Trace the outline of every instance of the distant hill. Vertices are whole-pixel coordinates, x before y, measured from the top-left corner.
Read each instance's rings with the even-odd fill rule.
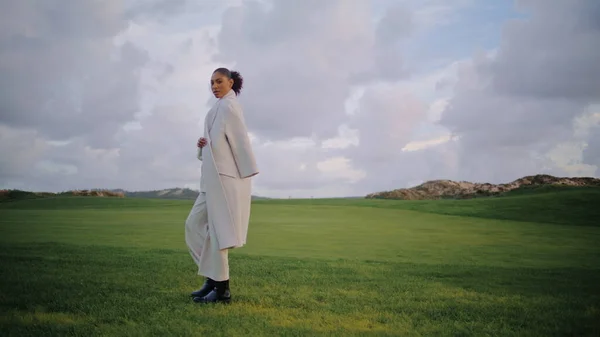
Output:
[[[172,188],[168,189],[143,191],[127,191],[122,189],[102,190],[104,189],[75,190],[56,193],[46,192],[35,192],[16,190],[0,190],[0,201],[10,201],[28,199],[32,199],[62,196],[79,196],[102,197],[116,197],[121,198],[125,197],[132,198],[165,199],[193,200],[197,197],[199,192],[188,188]],[[252,200],[269,199],[264,197],[252,196]]]
[[[195,199],[198,195],[199,192],[188,188],[171,188],[169,189],[156,190],[142,191],[124,191],[122,190],[126,197],[137,198],[147,198],[170,199]]]
[[[32,192],[17,190],[0,190],[0,202],[7,201],[20,200],[31,199],[35,199],[47,197],[56,195],[54,193],[42,192]]]
[[[556,177],[549,175],[535,175],[521,178],[509,183],[501,184],[479,183],[474,183],[463,181],[458,182],[450,180],[432,180],[411,188],[398,189],[390,191],[378,192],[366,195],[366,199],[389,199],[412,200],[458,199],[463,199],[488,196],[496,196],[508,194],[515,194],[554,189],[560,189],[578,187],[600,187],[600,179],[588,177]]]
[[[199,191],[186,188],[170,188],[168,189],[157,190],[143,191],[136,191],[112,190],[115,191],[120,191],[124,193],[126,197],[137,198],[146,198],[169,199],[177,199],[192,200],[197,198]],[[261,199],[266,199],[268,198],[256,196],[252,196],[252,200]]]

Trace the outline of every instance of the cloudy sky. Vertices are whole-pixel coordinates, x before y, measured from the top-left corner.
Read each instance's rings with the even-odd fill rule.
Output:
[[[372,192],[412,186],[434,178],[499,183],[538,173],[566,176],[600,176],[600,2],[596,0],[530,0],[508,1],[457,0],[193,0],[0,0],[0,187],[52,192],[88,188],[158,189],[176,187],[199,188],[200,163],[196,158],[196,141],[202,134],[204,117],[214,100],[208,88],[212,70],[223,65],[241,71],[246,85],[240,97],[261,172],[254,180],[254,194],[275,197],[326,197],[362,195]]]

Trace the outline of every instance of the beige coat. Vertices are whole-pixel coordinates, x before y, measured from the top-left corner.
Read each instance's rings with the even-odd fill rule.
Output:
[[[251,177],[259,173],[246,127],[242,109],[233,90],[227,94],[218,100],[205,118],[204,136],[208,142],[204,148],[198,150],[198,159],[202,161],[202,177],[201,190],[206,192],[206,202],[208,214],[208,225],[214,228],[219,249],[242,247],[246,242],[250,214],[251,200]]]

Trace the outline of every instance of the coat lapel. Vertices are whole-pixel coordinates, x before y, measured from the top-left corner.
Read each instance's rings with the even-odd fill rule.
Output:
[[[217,101],[213,107],[209,112],[206,117],[205,124],[209,127],[204,129],[207,130],[206,134],[207,134],[206,138],[210,138],[210,132],[212,129],[216,120],[219,116],[219,108],[220,106],[223,102],[223,100],[228,100],[235,99],[236,97],[235,93],[232,89],[229,92]]]

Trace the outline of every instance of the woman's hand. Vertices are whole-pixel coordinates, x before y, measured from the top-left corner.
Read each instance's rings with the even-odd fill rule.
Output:
[[[198,139],[197,145],[198,147],[203,148],[207,143],[207,142],[206,138],[202,137]]]

